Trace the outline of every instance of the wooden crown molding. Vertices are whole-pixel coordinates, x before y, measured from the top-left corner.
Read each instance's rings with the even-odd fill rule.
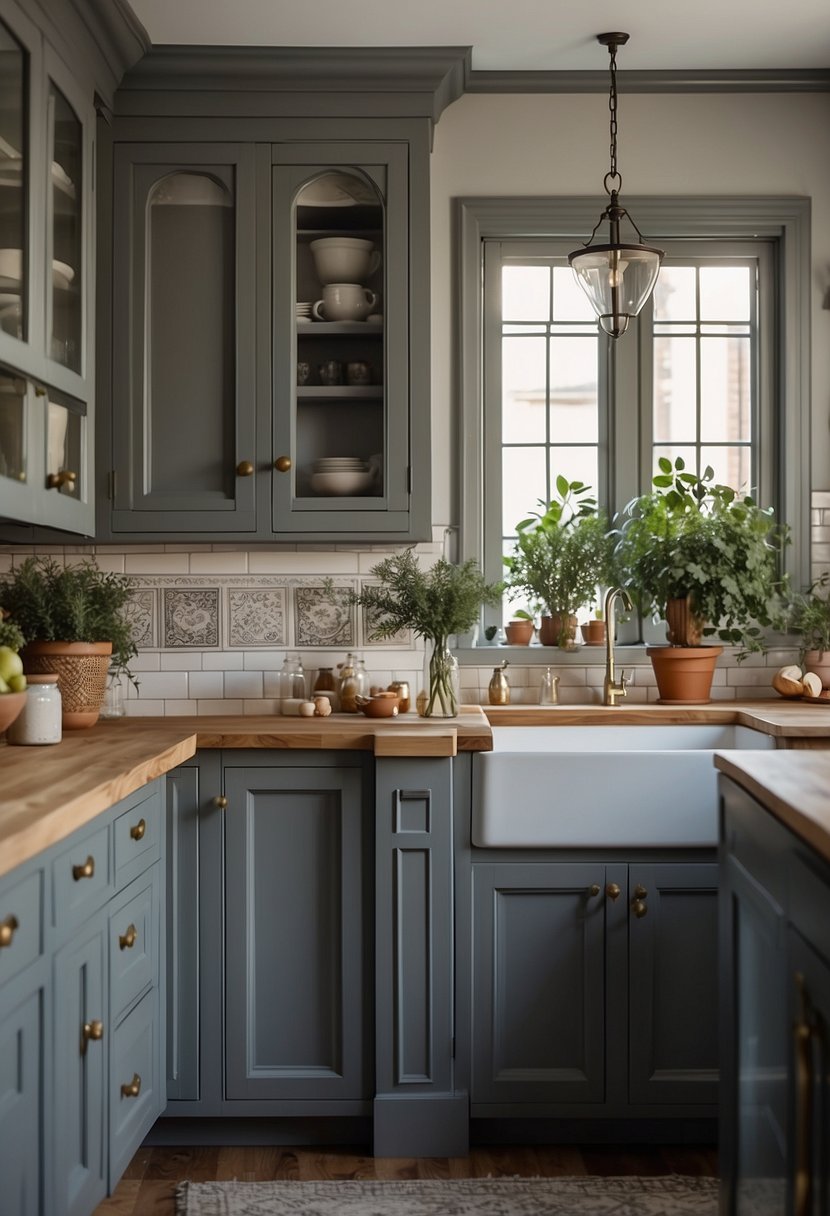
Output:
[[[830,92],[830,69],[819,68],[799,70],[684,70],[618,71],[620,93],[673,93]],[[608,73],[601,71],[492,71],[472,70],[464,91],[471,93],[605,93],[608,89]]]

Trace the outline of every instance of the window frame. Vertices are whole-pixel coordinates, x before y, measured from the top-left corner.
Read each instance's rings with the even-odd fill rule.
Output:
[[[689,241],[691,255],[701,242],[769,242],[773,255],[774,297],[766,305],[773,315],[763,319],[776,329],[775,349],[761,355],[773,362],[764,370],[771,396],[760,436],[763,486],[769,486],[778,518],[790,526],[792,540],[785,553],[785,568],[795,586],[809,583],[810,551],[810,199],[802,197],[766,197],[702,196],[693,198],[627,197],[626,203],[651,243]],[[575,247],[586,237],[585,225],[602,204],[596,197],[562,198],[459,198],[455,205],[458,258],[458,310],[461,485],[460,551],[463,558],[475,557],[487,571],[484,543],[485,445],[483,390],[486,352],[484,346],[483,257],[487,241],[526,242],[566,239]],[[608,344],[607,357],[599,360],[610,376],[628,378],[642,353],[635,334]],[[644,459],[647,437],[643,437],[636,455],[637,465]],[[614,501],[614,483],[600,487]],[[608,467],[608,479],[616,478],[616,468]]]

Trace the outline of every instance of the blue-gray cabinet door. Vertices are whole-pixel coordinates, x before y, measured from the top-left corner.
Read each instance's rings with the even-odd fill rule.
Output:
[[[629,1100],[633,1103],[717,1103],[718,1092],[718,868],[715,862],[631,864],[628,885],[629,1021]]]
[[[366,821],[359,770],[343,767],[234,767],[224,766],[225,813],[225,1096],[230,1099],[259,1098],[279,1099],[364,1098],[368,1096],[368,1056],[365,1037],[373,1002],[367,961],[366,870],[364,852]]]
[[[11,1000],[5,995],[0,1007],[0,1192],[0,1209],[18,1216],[35,1216],[46,1211],[41,1192],[41,1160],[43,1068],[42,1044],[44,1011],[42,990],[26,991],[17,985],[17,996]]]
[[[107,923],[104,914],[95,915],[54,957],[53,1057],[54,1075],[53,1159],[52,1182],[54,1216],[87,1216],[107,1192],[107,1142],[106,1091],[109,1024],[107,994]]]
[[[111,526],[112,535],[147,533],[187,534],[252,533],[256,526],[256,480],[261,474],[270,478],[270,464],[259,470],[256,456],[255,289],[255,161],[253,144],[117,144],[114,155],[113,311]]]
[[[471,1094],[473,1103],[600,1103],[604,1097],[604,887],[605,865],[593,863],[499,863],[473,866],[474,966],[473,993],[473,1068]]]
[[[166,780],[167,816],[167,926],[166,956],[167,1096],[169,1100],[197,1100],[199,1095],[200,1021],[199,1012],[200,884],[199,880],[200,830],[199,810],[201,769],[198,765],[180,766],[168,774]]]

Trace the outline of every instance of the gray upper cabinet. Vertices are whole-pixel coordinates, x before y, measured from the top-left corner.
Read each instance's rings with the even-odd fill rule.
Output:
[[[0,97],[0,514],[9,520],[91,534],[94,528],[93,409],[93,285],[94,281],[93,182],[94,85],[75,74],[13,0],[0,0],[0,58],[4,88]]]

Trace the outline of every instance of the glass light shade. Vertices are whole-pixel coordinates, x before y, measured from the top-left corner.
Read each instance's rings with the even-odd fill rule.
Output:
[[[620,337],[625,331],[631,317],[638,314],[654,288],[663,255],[661,251],[644,245],[626,244],[593,246],[569,255],[569,262],[577,280],[589,299],[603,329],[613,337]]]

